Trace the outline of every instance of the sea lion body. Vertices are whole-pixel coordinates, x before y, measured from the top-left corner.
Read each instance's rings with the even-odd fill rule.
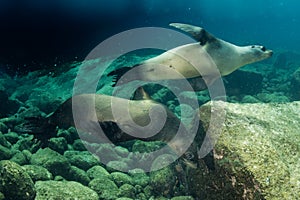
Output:
[[[177,155],[182,155],[186,162],[198,158],[197,153],[197,144],[193,142],[195,136],[189,134],[189,132],[181,122],[179,118],[163,105],[148,99],[138,100],[131,100],[100,94],[81,94],[73,97],[67,100],[57,108],[57,110],[45,118],[30,118],[30,120],[22,125],[18,132],[31,133],[35,135],[38,139],[45,142],[50,138],[55,136],[55,129],[57,126],[61,128],[68,128],[76,125],[77,130],[85,133],[83,140],[94,143],[103,143],[107,142],[114,143],[118,143],[137,139],[145,141],[161,141],[166,143]],[[153,133],[149,132],[143,132],[143,127],[148,125],[151,121],[150,115],[153,109],[157,111],[164,111],[166,114],[165,122],[159,131]],[[122,112],[128,108],[130,118],[120,113],[114,116],[113,106],[119,107]],[[125,127],[125,129],[135,134],[128,134],[127,131],[123,131],[119,126]],[[139,127],[139,129],[132,125],[131,120]],[[179,130],[182,137],[175,137],[178,133]],[[187,159],[183,156],[187,154]],[[117,107],[117,112],[120,111]]]
[[[244,65],[252,63],[271,57],[273,52],[262,46],[256,45],[242,46],[238,46],[215,37],[202,28],[186,24],[172,23],[170,25],[186,32],[193,36],[197,41],[197,42],[180,46],[163,53],[153,58],[147,60],[132,68],[131,67],[127,67],[115,70],[109,74],[115,76],[117,81],[128,71],[134,68],[136,72],[129,74],[131,75],[117,84],[119,85],[135,80],[150,81],[169,80],[186,78],[186,79],[198,77],[204,78],[207,84],[213,83],[215,79],[221,76],[226,76]],[[170,73],[175,70],[178,74]]]

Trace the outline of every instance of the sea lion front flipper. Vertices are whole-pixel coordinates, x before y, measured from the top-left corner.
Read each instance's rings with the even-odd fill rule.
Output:
[[[106,76],[113,76],[113,85],[112,85],[113,87],[117,85],[116,84],[121,77],[127,72],[131,69],[133,68],[131,67],[124,67],[117,69],[107,74],[109,75]]]
[[[169,25],[176,28],[188,33],[196,40],[200,42],[201,45],[205,45],[206,43],[216,39],[214,36],[209,33],[204,29],[200,27],[195,26],[187,24],[177,23],[170,23]]]

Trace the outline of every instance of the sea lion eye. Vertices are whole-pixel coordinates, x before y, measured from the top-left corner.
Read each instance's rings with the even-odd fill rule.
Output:
[[[261,48],[262,51],[266,51],[266,49],[263,45]]]
[[[253,46],[252,44],[251,48],[255,48],[254,44]]]

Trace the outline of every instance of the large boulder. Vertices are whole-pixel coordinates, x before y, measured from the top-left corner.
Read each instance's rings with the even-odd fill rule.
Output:
[[[57,152],[49,148],[44,148],[46,149],[40,149],[34,154],[32,156],[30,161],[32,165],[38,165],[43,167],[50,171],[55,177],[57,175],[66,176],[66,173],[67,175],[71,166],[71,165],[65,157]]]
[[[299,159],[300,155],[300,128],[299,124],[300,118],[300,102],[296,102],[280,104],[276,103],[270,104],[235,104],[218,101],[208,103],[199,108],[200,118],[206,130],[209,130],[214,133],[221,129],[221,133],[215,145],[215,157],[216,171],[203,173],[203,170],[195,170],[189,174],[189,181],[190,191],[193,191],[195,196],[205,199],[270,199],[274,200],[278,199],[298,199],[300,192],[299,182],[300,180],[300,163]],[[211,119],[212,110],[216,114],[214,119]],[[226,113],[225,117],[223,120],[220,113]]]
[[[2,160],[1,162],[0,160],[0,192],[2,192],[7,200],[33,200],[35,197],[36,193],[32,179],[30,177],[22,167],[16,163],[11,161],[6,160]]]
[[[89,188],[79,183],[71,181],[37,181],[35,185],[37,192],[37,194],[35,200],[43,200],[47,199],[50,200],[63,199],[67,199],[72,200],[70,199],[83,200],[97,200],[99,199],[97,193]]]

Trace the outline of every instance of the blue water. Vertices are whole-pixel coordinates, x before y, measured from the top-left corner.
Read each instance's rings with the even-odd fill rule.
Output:
[[[138,27],[151,26],[167,27],[170,22],[190,23],[201,26],[218,37],[239,45],[250,44],[262,44],[272,49],[279,49],[299,51],[300,36],[300,1],[294,0],[253,0],[249,1],[243,0],[138,0],[69,0],[21,1],[1,0],[0,5],[1,38],[0,59],[12,64],[17,63],[19,67],[25,64],[33,66],[35,63],[71,60],[75,58],[82,59],[99,43],[109,37],[122,31]]]

